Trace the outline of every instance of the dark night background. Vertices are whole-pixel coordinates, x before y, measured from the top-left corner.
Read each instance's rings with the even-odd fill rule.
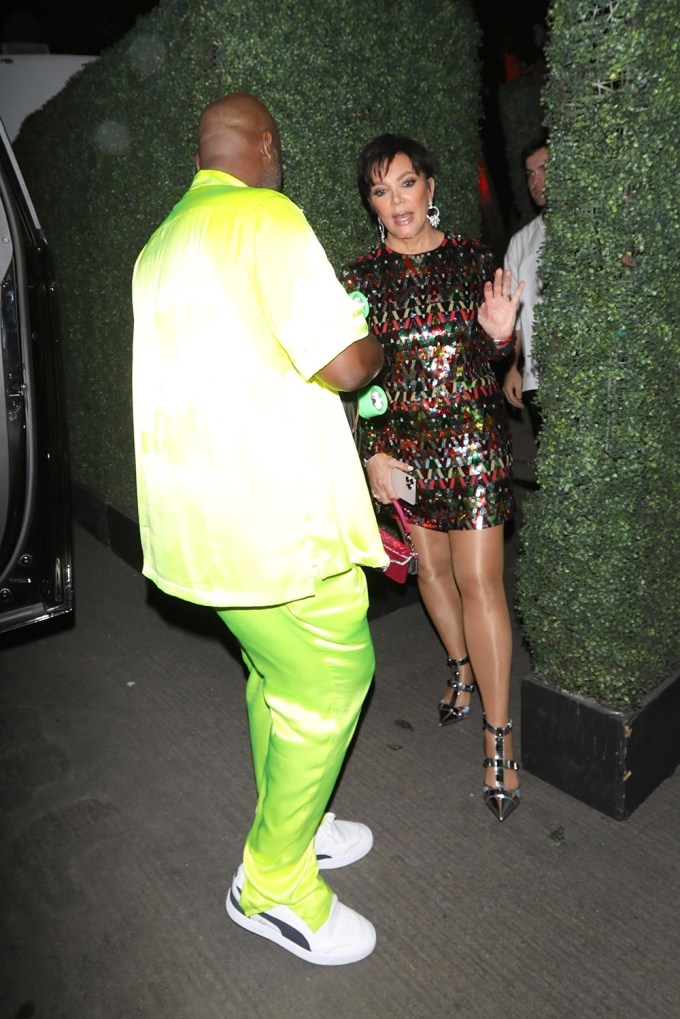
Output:
[[[497,103],[498,85],[522,73],[540,73],[545,35],[544,27],[549,0],[475,0],[472,7],[484,33],[481,51],[483,82],[483,104],[482,141],[487,167],[503,217],[510,222],[513,218],[513,207]],[[56,2],[52,0],[27,0],[20,2],[5,0],[2,6],[1,42],[4,52],[19,51],[18,44],[46,47],[48,52],[58,54],[99,55],[133,28],[137,18],[156,7],[159,0],[119,0],[115,3]]]
[[[25,0],[21,2],[6,0],[2,6],[2,42],[29,42],[47,44],[51,53],[97,55],[117,41],[133,27],[138,16],[147,13],[157,5],[158,0],[117,0],[115,4],[87,4],[80,0],[57,2],[53,0]],[[516,54],[519,60],[532,64],[541,45],[535,30],[544,23],[549,0],[475,0],[473,8],[485,34],[484,55],[486,72],[490,81],[502,74],[503,62],[502,51],[503,45]]]

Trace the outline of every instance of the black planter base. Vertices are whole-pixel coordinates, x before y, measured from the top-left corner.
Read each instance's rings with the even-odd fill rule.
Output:
[[[521,728],[522,764],[527,771],[592,807],[618,820],[626,819],[664,779],[670,776],[680,761],[680,674],[654,690],[639,708],[629,714],[613,710],[587,698],[555,689],[531,676],[523,678],[521,692]]]

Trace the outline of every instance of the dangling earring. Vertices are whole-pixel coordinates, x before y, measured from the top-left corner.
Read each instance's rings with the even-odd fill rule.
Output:
[[[438,228],[440,221],[440,212],[437,206],[431,203],[430,204],[427,214],[428,221],[433,228]]]
[[[378,227],[381,243],[385,242],[386,233],[385,228],[381,220],[378,218]]]

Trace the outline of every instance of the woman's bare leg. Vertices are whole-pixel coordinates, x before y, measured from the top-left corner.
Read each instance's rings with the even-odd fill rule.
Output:
[[[422,600],[448,656],[455,661],[464,658],[468,655],[463,624],[463,610],[460,594],[453,573],[452,552],[448,534],[412,525],[411,532],[419,556],[418,587]],[[475,682],[470,664],[458,666],[461,683],[468,685]],[[471,694],[461,691],[456,700],[456,707],[464,707],[470,703]],[[451,702],[454,691],[448,687],[442,699],[447,703]]]
[[[503,581],[504,547],[504,527],[500,525],[482,530],[454,531],[448,532],[455,579],[461,598],[464,637],[480,693],[487,722],[494,727],[504,727],[509,721],[510,674],[512,650],[512,632]],[[511,790],[519,785],[518,772],[507,770],[505,774],[505,785]],[[485,731],[484,738],[486,756],[494,756],[493,736]],[[512,758],[512,735],[505,737],[505,757]],[[488,768],[485,781],[491,785],[495,785],[493,769]]]
[[[504,727],[509,719],[509,699],[512,635],[503,581],[504,549],[504,527],[498,526],[481,530],[443,532],[412,526],[411,532],[419,557],[418,584],[423,603],[449,656],[457,660],[469,654],[471,663],[460,667],[460,681],[467,684],[477,681],[487,722],[496,727]],[[505,785],[511,790],[519,785],[518,773],[508,770],[505,774]],[[493,736],[484,732],[485,756],[494,757]],[[510,733],[505,739],[505,756],[512,759],[512,737]],[[461,706],[469,703],[470,695],[461,693],[456,703]],[[495,786],[493,769],[487,769],[485,782]]]

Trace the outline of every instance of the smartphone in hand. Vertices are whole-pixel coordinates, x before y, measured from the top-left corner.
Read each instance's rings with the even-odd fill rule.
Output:
[[[415,504],[417,495],[417,486],[415,477],[410,473],[402,471],[397,468],[393,468],[391,472],[391,480],[397,497],[413,505]]]

